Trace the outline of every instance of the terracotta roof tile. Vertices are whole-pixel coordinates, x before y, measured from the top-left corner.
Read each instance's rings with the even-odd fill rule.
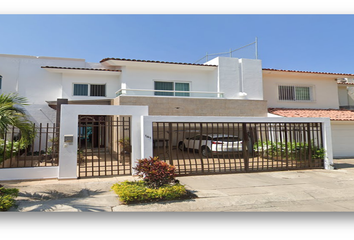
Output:
[[[267,68],[263,68],[262,70],[267,71],[272,71],[285,72],[302,73],[320,74],[335,75],[341,75],[350,76],[354,76],[354,74],[338,73],[321,72],[304,71],[290,70],[274,69]]]
[[[121,70],[117,70],[105,69],[101,69],[85,68],[79,68],[69,67],[65,67],[49,66],[43,66],[40,68],[45,68],[60,69],[76,70],[85,70],[100,71],[106,71],[117,72],[121,72]]]
[[[337,84],[342,85],[354,85],[354,83],[352,82],[342,83],[338,82]]]
[[[277,108],[269,108],[268,111],[269,113],[285,117],[302,117],[317,118],[315,117],[329,118],[333,121],[354,121],[354,111],[345,109],[299,109]]]
[[[127,61],[138,62],[156,63],[172,64],[187,65],[198,66],[202,66],[217,67],[217,65],[208,65],[200,64],[190,63],[172,62],[157,61],[147,60],[128,59],[123,58],[105,58],[101,60],[100,63],[111,60]]]

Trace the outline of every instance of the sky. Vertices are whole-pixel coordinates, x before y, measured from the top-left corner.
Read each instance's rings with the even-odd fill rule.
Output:
[[[89,62],[97,62],[108,57],[147,60],[194,63],[208,54],[226,52],[251,44],[241,50],[233,52],[233,57],[248,58],[255,58],[256,48],[254,42],[257,37],[257,45],[258,59],[262,60],[263,68],[341,73],[354,73],[354,43],[354,14],[349,14],[0,14],[0,54],[7,54],[75,58],[82,58]]]

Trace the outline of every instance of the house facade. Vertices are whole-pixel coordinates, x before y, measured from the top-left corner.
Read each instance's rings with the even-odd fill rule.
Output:
[[[330,118],[331,122],[333,149],[333,153],[334,157],[354,157],[354,152],[353,144],[354,140],[354,114],[351,110],[354,102],[352,91],[354,74],[346,74],[315,72],[293,71],[287,70],[263,69],[264,99],[268,102],[269,113],[284,117],[321,117]]]
[[[162,160],[174,165],[184,174],[263,171],[317,168],[332,169],[332,146],[328,116],[317,120],[318,115],[302,120],[300,115],[292,119],[280,118],[289,116],[268,109],[300,109],[304,108],[321,110],[333,108],[339,111],[340,100],[349,109],[351,103],[339,95],[347,88],[339,89],[339,84],[323,73],[320,77],[308,74],[313,78],[304,80],[303,75],[291,74],[281,71],[262,69],[261,60],[218,57],[203,64],[196,64],[113,58],[106,58],[96,63],[87,62],[83,59],[25,56],[0,54],[0,93],[17,93],[29,101],[25,109],[31,121],[40,125],[35,142],[28,147],[8,156],[4,153],[0,163],[2,179],[58,178],[63,179],[82,177],[131,174],[137,159],[152,156],[160,156]],[[278,151],[279,156],[266,153],[269,148],[262,143],[301,145],[300,149],[291,147],[285,155]],[[193,151],[188,151],[180,142],[191,139],[204,140],[218,146],[193,145]],[[231,149],[232,156],[219,149],[223,141],[228,142],[225,149]],[[337,87],[337,94],[332,100],[327,97],[332,94],[333,87]],[[313,155],[316,150],[325,151],[321,156]],[[321,82],[321,76],[326,76],[326,85]],[[51,133],[47,124],[53,124]],[[56,130],[60,124],[60,133]],[[281,97],[276,96],[281,90]],[[212,151],[219,156],[212,156]]]
[[[0,54],[1,93],[17,92],[20,96],[27,97],[29,105],[25,107],[32,121],[44,123],[56,123],[56,106],[59,99],[66,99],[68,104],[119,105],[130,105],[149,106],[150,115],[216,116],[251,116],[265,117],[267,113],[267,104],[263,98],[261,60],[256,60],[229,58],[216,58],[204,64],[191,64],[111,58],[106,58],[97,63],[88,63],[83,59],[25,56]]]
[[[114,58],[107,58],[95,63],[87,62],[83,59],[27,56],[0,54],[0,93],[6,93],[17,92],[20,96],[27,97],[29,105],[25,107],[30,119],[35,123],[58,123],[57,105],[62,103],[69,104],[100,105],[125,105],[148,106],[150,116],[222,116],[255,117],[277,116],[288,117],[327,117],[331,119],[334,157],[349,157],[354,156],[354,148],[350,145],[354,140],[354,118],[350,109],[354,108],[354,85],[354,74],[345,74],[280,70],[272,69],[262,69],[261,61],[254,59],[243,59],[224,57],[218,57],[203,64],[197,64]]]

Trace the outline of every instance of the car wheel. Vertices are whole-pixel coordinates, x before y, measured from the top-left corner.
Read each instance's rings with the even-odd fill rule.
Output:
[[[201,151],[203,156],[206,157],[211,157],[211,152],[209,148],[210,147],[202,146]]]
[[[186,148],[183,142],[181,141],[180,143],[179,141],[178,148],[181,152],[182,151],[186,151]]]

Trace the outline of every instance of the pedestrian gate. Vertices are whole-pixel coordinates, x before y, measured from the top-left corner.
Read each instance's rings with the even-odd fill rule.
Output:
[[[78,127],[78,152],[77,156],[78,168],[78,174],[79,178],[84,177],[111,176],[112,175],[131,175],[131,153],[130,130],[130,117],[114,116],[79,116]]]

